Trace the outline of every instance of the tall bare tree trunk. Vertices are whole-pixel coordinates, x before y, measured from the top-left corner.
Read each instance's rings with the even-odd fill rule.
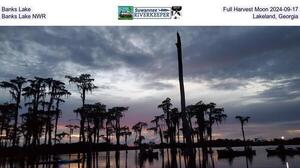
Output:
[[[186,140],[187,148],[187,153],[189,156],[188,167],[192,168],[196,167],[195,162],[195,155],[192,146],[192,141],[191,136],[192,132],[187,119],[187,114],[185,108],[185,93],[184,88],[183,71],[182,54],[181,43],[181,39],[179,34],[177,31],[177,43],[176,43],[178,55],[178,61],[179,79],[180,90],[181,100],[181,109],[182,117],[183,133]]]
[[[176,43],[178,54],[178,61],[179,79],[180,90],[181,100],[181,110],[182,116],[183,132],[186,139],[187,144],[192,144],[191,135],[191,129],[188,123],[187,116],[185,109],[185,92],[184,88],[183,71],[182,54],[181,43],[181,39],[179,34],[177,31],[177,43]]]

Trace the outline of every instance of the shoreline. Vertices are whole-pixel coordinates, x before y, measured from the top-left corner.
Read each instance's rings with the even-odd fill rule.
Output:
[[[101,143],[97,144],[85,143],[74,143],[70,144],[58,144],[50,146],[51,145],[45,145],[22,147],[0,147],[0,157],[26,157],[42,155],[68,154],[81,153],[101,152],[112,151],[134,150],[138,150],[141,148],[138,146],[132,146],[122,145],[118,146],[113,144]],[[195,143],[191,146],[194,148],[198,148],[203,146],[215,148],[218,147],[228,147],[226,146],[235,147],[242,147],[246,145],[255,146],[275,146],[280,144],[289,145],[300,145],[300,138],[295,140],[277,141],[268,141],[260,142],[248,141],[244,144],[242,141],[230,140],[215,140],[210,143],[206,142],[207,144]],[[169,144],[162,144],[150,145],[154,149],[158,149],[181,148],[185,148],[187,145],[183,143],[173,145]],[[141,147],[147,148],[149,145],[144,143]]]

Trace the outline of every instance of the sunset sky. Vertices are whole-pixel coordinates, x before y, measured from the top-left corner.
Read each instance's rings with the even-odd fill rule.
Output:
[[[0,81],[12,79],[20,75],[29,79],[35,76],[48,77],[64,81],[72,94],[63,106],[63,117],[60,124],[70,123],[69,119],[76,119],[73,109],[80,107],[80,97],[76,87],[68,82],[63,76],[68,75],[76,76],[85,73],[91,74],[99,88],[87,96],[87,103],[102,102],[109,107],[118,106],[130,106],[121,123],[131,125],[139,121],[149,122],[154,116],[163,113],[157,107],[166,97],[170,97],[175,107],[179,107],[179,95],[176,42],[176,31],[180,32],[182,39],[184,63],[184,75],[187,105],[196,103],[201,100],[206,103],[215,102],[219,108],[223,106],[228,117],[222,125],[214,127],[215,138],[241,138],[240,123],[235,119],[235,115],[246,115],[251,117],[249,123],[245,126],[246,136],[250,138],[266,138],[293,137],[300,136],[300,27],[295,27],[0,27]],[[1,89],[0,103],[11,101],[8,91]]]

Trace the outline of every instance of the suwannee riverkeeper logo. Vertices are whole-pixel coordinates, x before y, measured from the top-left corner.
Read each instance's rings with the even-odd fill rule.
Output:
[[[143,19],[180,19],[180,18],[182,15],[182,6],[161,7],[142,7],[124,6],[118,6],[118,20],[124,20]]]

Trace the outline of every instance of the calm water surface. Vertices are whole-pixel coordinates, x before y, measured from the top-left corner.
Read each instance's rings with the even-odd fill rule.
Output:
[[[55,167],[64,168],[82,168],[80,167],[89,168],[119,168],[174,168],[186,168],[186,161],[180,150],[177,150],[177,153],[172,155],[170,150],[164,150],[163,154],[158,150],[153,150],[159,153],[158,158],[148,159],[143,160],[139,159],[139,151],[130,150],[126,154],[126,151],[114,152],[102,152],[94,153],[94,155],[86,155],[85,159],[80,163],[68,163],[56,164],[53,161],[53,157],[52,155],[48,161],[45,157],[27,158],[23,160],[12,160],[8,158],[2,158],[0,161],[0,167],[2,168],[11,167],[16,168],[20,167],[49,168],[57,168]],[[265,149],[268,147],[253,147],[256,151],[256,155],[251,159],[244,157],[236,157],[233,159],[219,159],[216,150],[219,148],[214,148],[215,153],[207,155],[207,159],[203,159],[202,153],[200,149],[195,149],[197,150],[196,157],[196,166],[200,168],[270,168],[298,168],[300,165],[300,155],[296,155],[292,157],[287,156],[282,158],[276,156],[268,157]],[[75,161],[78,157],[78,154],[66,154],[62,155],[54,156],[59,158],[63,161],[71,160]],[[240,150],[243,148],[235,148]]]

